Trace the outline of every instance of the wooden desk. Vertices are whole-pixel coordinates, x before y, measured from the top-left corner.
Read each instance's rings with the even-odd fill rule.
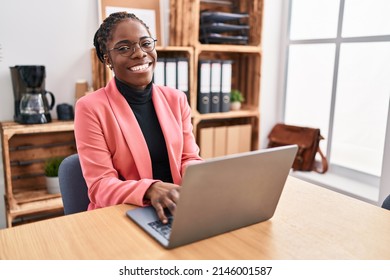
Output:
[[[290,177],[288,180],[275,215],[271,220],[171,250],[167,250],[162,247],[125,216],[125,212],[134,206],[120,205],[73,215],[66,216],[6,229],[0,231],[0,259],[168,259],[386,259],[390,259],[390,211],[366,203]]]

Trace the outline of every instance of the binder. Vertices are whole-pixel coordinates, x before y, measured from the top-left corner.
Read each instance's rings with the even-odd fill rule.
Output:
[[[233,61],[231,60],[224,60],[222,61],[221,72],[222,72],[221,77],[222,75],[221,82],[221,103],[220,101],[221,106],[220,111],[223,112],[228,112],[230,109],[230,94],[231,90],[232,70],[232,65]]]
[[[217,60],[212,60],[211,63],[211,95],[210,112],[213,113],[220,112],[220,107],[221,107],[220,103],[221,89],[221,61]]]
[[[227,138],[226,153],[227,155],[232,154],[247,152],[251,150],[251,138],[252,128],[250,124],[244,124],[242,125],[236,125],[228,126],[227,129]]]
[[[177,66],[176,59],[172,58],[166,58],[165,61],[165,85],[169,87],[176,88],[177,88]]]
[[[154,84],[164,86],[165,84],[165,59],[163,58],[158,58],[157,60],[156,67],[154,73],[153,80]]]
[[[200,156],[204,159],[211,158],[215,155],[213,155],[214,146],[213,148],[214,138],[214,127],[206,127],[208,128],[204,128],[200,129]]]
[[[214,143],[213,148],[214,146],[214,151],[213,156],[215,157],[222,156],[226,155],[227,135],[227,126],[217,126],[219,127],[214,127]]]
[[[240,134],[238,152],[240,153],[247,152],[251,150],[251,143],[252,127],[250,124],[246,124],[244,125],[240,125]]]
[[[198,87],[197,106],[198,111],[202,114],[209,113],[210,111],[210,85],[211,71],[211,67],[210,60],[199,60],[198,81],[199,85]]]
[[[177,61],[177,88],[185,93],[187,97],[188,102],[190,105],[189,86],[189,62],[187,58],[178,58]]]

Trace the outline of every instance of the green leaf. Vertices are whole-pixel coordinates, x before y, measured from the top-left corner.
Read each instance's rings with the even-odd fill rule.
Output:
[[[233,102],[243,102],[245,99],[241,92],[240,91],[236,89],[232,89],[231,93],[230,94],[230,101]]]
[[[64,158],[62,157],[56,157],[54,158],[49,158],[45,163],[44,170],[45,176],[50,177],[58,177],[58,170],[60,165]]]

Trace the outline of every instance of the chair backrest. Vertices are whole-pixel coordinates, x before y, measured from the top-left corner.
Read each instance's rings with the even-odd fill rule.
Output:
[[[65,215],[86,211],[88,207],[90,201],[88,195],[88,189],[84,177],[83,177],[78,154],[74,154],[65,158],[61,163],[59,169],[59,175],[60,190],[61,192]]]
[[[383,208],[389,210],[390,210],[390,196],[389,194],[383,202],[382,207]]]

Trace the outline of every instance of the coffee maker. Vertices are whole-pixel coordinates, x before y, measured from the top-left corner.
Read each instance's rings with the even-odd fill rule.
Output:
[[[10,67],[12,81],[14,94],[14,109],[15,111],[14,120],[19,123],[26,124],[37,124],[48,123],[52,121],[50,110],[54,107],[55,99],[53,93],[45,90],[45,66],[39,65],[18,65],[16,66]],[[50,96],[51,102],[48,102],[47,96]]]

